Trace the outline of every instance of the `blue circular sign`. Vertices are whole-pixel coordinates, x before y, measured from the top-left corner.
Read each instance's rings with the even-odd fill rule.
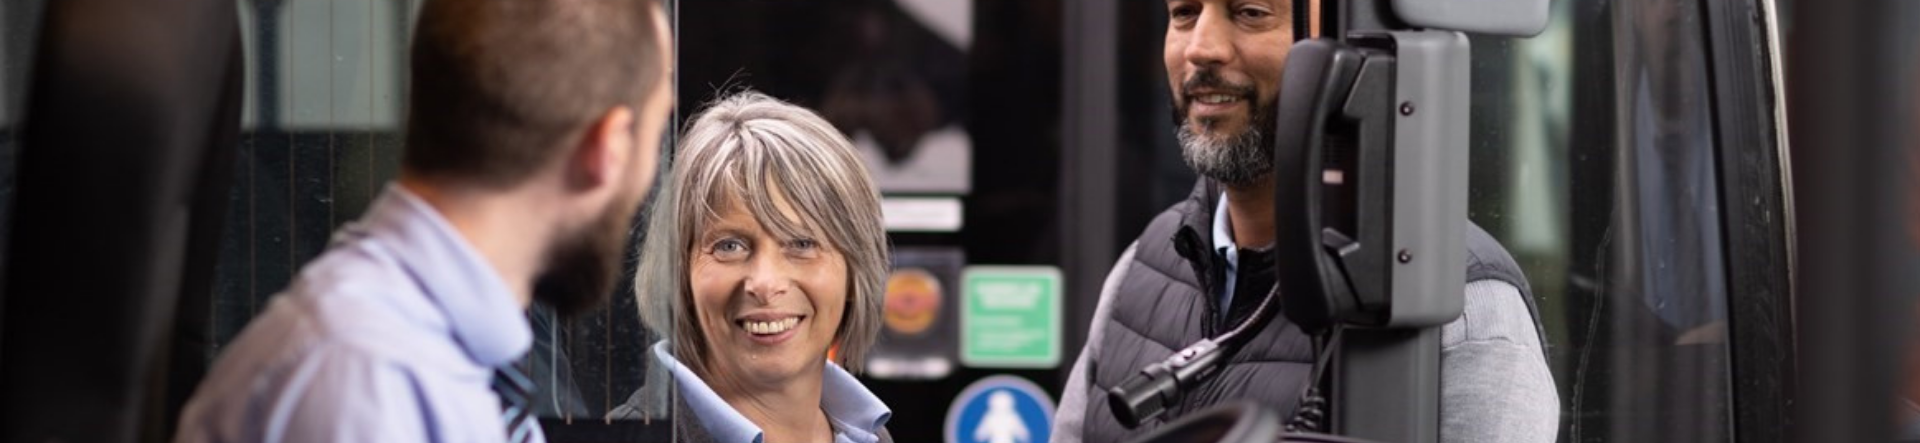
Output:
[[[963,390],[953,401],[946,415],[944,433],[946,443],[1045,443],[1049,441],[1055,406],[1050,396],[1035,384],[1020,377],[1008,375],[995,375],[976,381]]]

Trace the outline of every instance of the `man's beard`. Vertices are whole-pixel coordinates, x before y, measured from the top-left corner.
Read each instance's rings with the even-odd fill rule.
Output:
[[[1203,70],[1182,84],[1181,96],[1190,101],[1193,97],[1183,93],[1203,86],[1228,91],[1248,104],[1250,119],[1248,126],[1240,133],[1222,136],[1210,136],[1196,131],[1189,123],[1187,103],[1175,97],[1172,109],[1177,138],[1181,146],[1183,160],[1197,173],[1229,186],[1249,185],[1270,173],[1273,168],[1269,141],[1265,129],[1273,127],[1275,118],[1273,112],[1261,105],[1252,85],[1235,85],[1228,83],[1212,70]],[[1217,122],[1205,119],[1194,122],[1210,130]]]
[[[630,202],[643,196],[621,195],[616,202],[590,224],[574,232],[564,234],[554,244],[549,252],[545,268],[536,280],[533,296],[534,301],[547,305],[563,316],[577,314],[599,306],[607,300],[623,272],[634,215],[641,205],[627,206],[619,202]]]

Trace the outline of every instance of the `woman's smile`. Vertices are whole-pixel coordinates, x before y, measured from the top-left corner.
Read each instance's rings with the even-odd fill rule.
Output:
[[[768,346],[777,345],[785,342],[803,329],[799,327],[807,317],[795,315],[780,316],[759,315],[745,317],[735,321],[737,328],[746,334],[747,338],[754,343]]]

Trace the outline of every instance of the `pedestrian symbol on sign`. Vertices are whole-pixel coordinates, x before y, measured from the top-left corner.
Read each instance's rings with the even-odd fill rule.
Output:
[[[1013,395],[1004,391],[996,391],[989,395],[988,409],[974,433],[974,441],[982,443],[1031,443],[1031,434],[1015,409]]]
[[[1054,405],[1049,395],[1031,382],[1015,376],[997,375],[980,380],[970,385],[955,398],[947,413],[945,428],[945,441],[949,443],[1044,443],[1049,441]]]

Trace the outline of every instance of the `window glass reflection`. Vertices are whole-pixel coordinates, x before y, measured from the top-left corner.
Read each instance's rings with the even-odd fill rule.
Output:
[[[320,254],[339,225],[357,218],[399,170],[407,84],[407,44],[420,0],[250,0],[238,2],[245,59],[246,90],[238,155],[208,329],[209,359],[271,301],[305,262]],[[642,383],[641,345],[649,341],[638,322],[628,283],[623,282],[607,307],[564,319],[538,307],[528,314],[537,342],[527,358],[542,396],[534,402],[541,417],[599,421]]]
[[[1675,0],[1556,2],[1554,22],[1542,36],[1528,40],[1475,38],[1472,217],[1508,244],[1525,268],[1542,302],[1551,358],[1564,409],[1563,441],[1727,441],[1730,410],[1725,278],[1708,72],[1699,3]]]
[[[1570,0],[1553,2],[1554,22],[1543,35],[1527,40],[1474,37],[1471,218],[1501,239],[1524,265],[1538,298],[1564,414],[1563,441],[1719,441],[1728,439],[1727,296],[1701,2],[1678,0]],[[695,109],[718,90],[748,85],[823,111],[869,149],[876,162],[897,167],[889,193],[966,196],[966,232],[907,235],[898,244],[939,248],[938,263],[1056,263],[1060,32],[1059,2],[978,0],[973,2],[918,2],[954,9],[928,12],[876,0],[830,7],[758,1],[702,2],[679,17],[697,25],[682,35],[681,109]],[[333,229],[357,216],[398,169],[405,90],[405,46],[418,0],[240,0],[247,83],[243,124],[211,315],[209,360],[326,244]],[[1186,194],[1194,179],[1173,143],[1161,53],[1165,8],[1149,1],[1121,5],[1119,159],[1117,245],[1131,240],[1152,215]],[[540,342],[532,356],[545,394],[543,416],[592,420],[614,414],[642,391],[645,345],[658,339],[639,326],[628,283],[607,308],[569,319],[535,311],[530,318]],[[11,199],[16,130],[42,1],[0,1],[0,204]],[[898,398],[932,397],[948,387],[904,382],[887,391]],[[944,404],[914,410],[903,401],[898,416],[937,416]],[[962,152],[952,157],[920,157],[944,149]],[[991,180],[971,170],[992,164]],[[963,18],[931,21],[914,14]]]
[[[990,374],[1015,373],[1051,390],[1062,380],[1053,368],[1013,369],[968,367],[959,360],[962,271],[973,264],[1062,266],[1059,220],[1069,201],[1061,195],[1062,3],[1049,0],[861,0],[826,2],[788,2],[752,0],[705,0],[680,3],[679,100],[681,114],[691,116],[709,101],[746,87],[818,112],[852,141],[876,181],[885,204],[906,209],[886,215],[894,269],[888,296],[889,319],[868,357],[861,381],[893,411],[887,427],[896,441],[938,441],[948,404],[968,383]],[[950,223],[930,223],[926,214],[948,214]]]

